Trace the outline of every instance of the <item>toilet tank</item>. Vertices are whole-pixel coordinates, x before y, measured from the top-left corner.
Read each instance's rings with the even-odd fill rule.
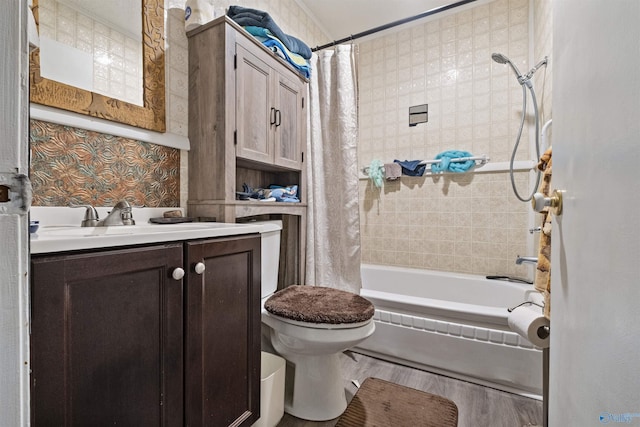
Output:
[[[265,298],[276,291],[278,282],[279,257],[280,253],[280,239],[282,227],[282,220],[272,220],[270,221],[259,221],[254,224],[262,226],[261,237],[261,299]]]

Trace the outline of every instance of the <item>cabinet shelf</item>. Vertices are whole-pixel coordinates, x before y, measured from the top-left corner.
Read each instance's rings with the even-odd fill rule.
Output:
[[[262,215],[288,215],[301,216],[306,215],[307,203],[269,202],[264,202],[248,200],[239,200],[231,202],[225,201],[210,201],[199,202],[201,206],[209,206],[206,212],[213,212],[222,211],[230,209],[233,210],[233,216],[238,219]],[[211,220],[220,221],[215,215],[211,216],[204,216],[204,218],[210,218]]]

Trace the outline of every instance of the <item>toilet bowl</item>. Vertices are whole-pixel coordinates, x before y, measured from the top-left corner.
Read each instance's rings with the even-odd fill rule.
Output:
[[[373,305],[358,295],[325,287],[305,286],[292,286],[276,293],[281,222],[271,221],[263,224],[262,239],[262,299],[263,351],[274,351],[287,361],[285,385],[285,412],[302,419],[313,421],[324,421],[336,418],[346,409],[347,401],[339,357],[340,353],[360,343],[374,332]],[[320,302],[326,298],[330,299],[331,310],[322,313],[322,305],[314,307],[311,301]],[[291,295],[304,303],[289,306]]]

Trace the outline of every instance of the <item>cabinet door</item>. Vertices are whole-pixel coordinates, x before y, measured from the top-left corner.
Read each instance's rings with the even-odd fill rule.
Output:
[[[189,268],[187,286],[185,293],[186,302],[185,377],[185,402],[186,426],[249,426],[259,418],[260,378],[260,237],[246,236],[186,243]],[[195,273],[195,267],[200,262],[206,268],[202,274]]]
[[[273,149],[273,133],[272,129],[275,125],[276,113],[273,101],[272,68],[241,46],[237,44],[236,97],[237,144],[236,151],[237,157],[253,160],[265,163],[273,163],[274,156]]]
[[[298,170],[302,169],[302,143],[306,138],[305,125],[306,118],[303,111],[303,85],[279,74],[277,89],[274,158],[274,164],[285,167]]]
[[[86,254],[34,257],[32,263],[31,319],[32,323],[31,358],[31,395],[32,425],[63,426],[98,426],[103,425],[144,426],[179,426],[183,424],[182,281],[171,278],[172,269],[182,266],[182,243],[142,248],[134,248]]]

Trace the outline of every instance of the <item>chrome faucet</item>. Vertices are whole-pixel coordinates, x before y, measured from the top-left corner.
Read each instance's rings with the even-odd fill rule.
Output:
[[[538,260],[538,258],[536,257],[522,257],[518,255],[515,262],[518,265],[520,265],[524,263],[537,264]]]
[[[106,218],[98,222],[96,226],[107,226],[130,225],[136,225],[132,215],[132,208],[130,204],[125,200],[120,200],[113,208],[109,213]]]

